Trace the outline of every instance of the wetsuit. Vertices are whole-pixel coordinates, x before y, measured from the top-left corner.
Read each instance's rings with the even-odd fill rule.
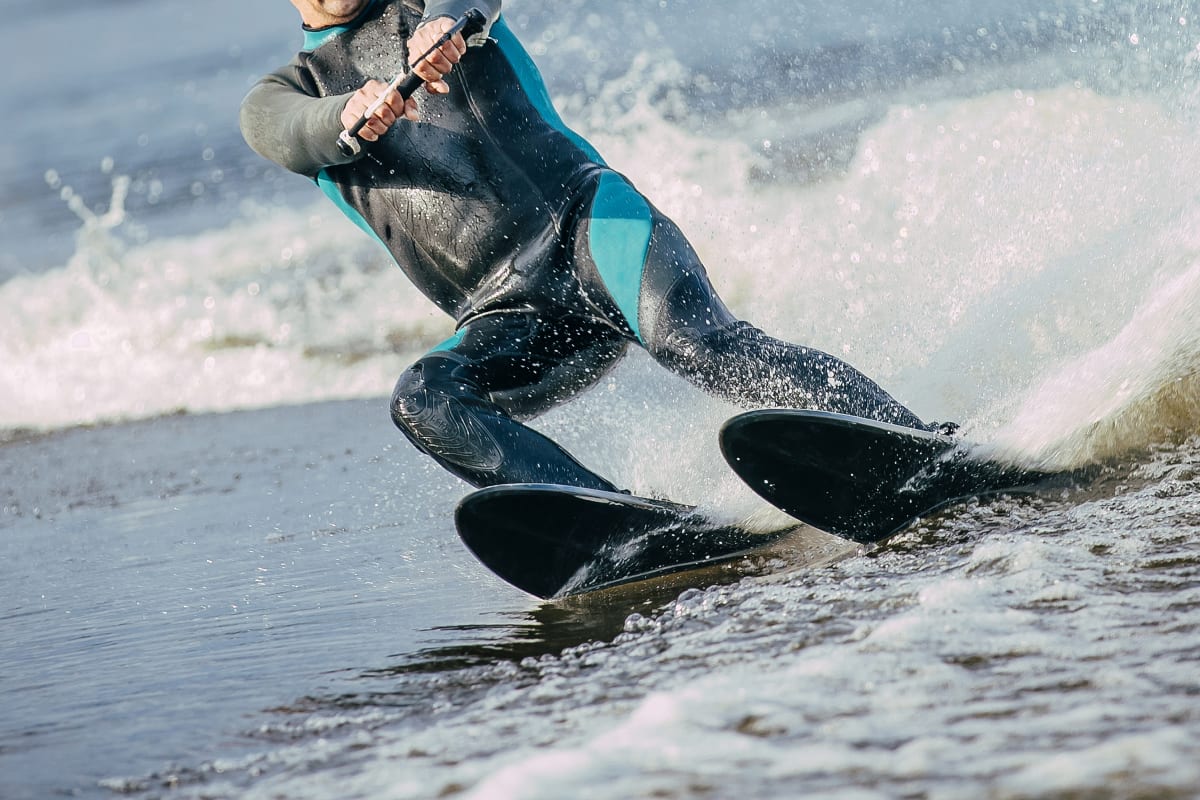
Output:
[[[499,16],[499,0],[375,0],[349,25],[306,31],[305,47],[290,64],[259,81],[242,104],[242,129],[249,144],[260,154],[314,180],[349,216],[383,243],[416,287],[457,321],[456,333],[403,372],[390,404],[394,422],[414,444],[456,475],[477,486],[517,482],[545,482],[614,489],[546,436],[516,421],[534,416],[592,386],[614,366],[630,343],[644,347],[655,360],[706,390],[741,405],[822,408],[923,428],[921,421],[858,371],[826,353],[782,342],[735,318],[717,297],[697,256],[679,230],[558,118],[532,60]],[[422,21],[439,16],[457,17],[472,6],[486,13],[491,25],[448,76],[449,95],[416,94],[421,122],[399,121],[354,159],[336,148],[342,110],[350,95],[369,78],[387,80],[407,64],[406,42]]]

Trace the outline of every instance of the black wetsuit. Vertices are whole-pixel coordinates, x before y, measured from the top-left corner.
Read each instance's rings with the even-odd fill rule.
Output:
[[[545,436],[519,423],[589,388],[614,366],[630,343],[641,344],[655,360],[708,391],[743,405],[820,408],[924,428],[919,419],[858,371],[828,354],[780,341],[735,318],[716,295],[696,254],[677,228],[558,118],[532,60],[499,16],[500,0],[376,0],[350,25],[306,32],[305,48],[290,64],[263,79],[248,95],[242,107],[242,130],[254,150],[296,172],[310,176],[348,215],[380,240],[417,287],[457,321],[457,333],[402,373],[392,399],[392,418],[410,440],[452,472],[476,486],[518,482],[545,482],[614,489]],[[449,95],[416,94],[421,122],[400,121],[355,159],[336,149],[341,112],[349,96],[369,78],[387,80],[407,63],[406,41],[421,21],[437,16],[457,17],[472,6],[489,13],[490,28],[448,76]]]

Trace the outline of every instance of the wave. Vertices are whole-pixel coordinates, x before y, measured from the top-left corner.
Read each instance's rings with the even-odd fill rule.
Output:
[[[0,322],[0,358],[9,366],[0,376],[0,427],[41,429],[145,417],[174,412],[218,411],[381,393],[400,370],[396,355],[431,344],[450,332],[450,323],[434,314],[377,247],[336,214],[323,208],[302,211],[246,207],[238,223],[197,235],[144,240],[121,206],[129,179],[115,175],[109,211],[96,216],[64,186],[63,193],[81,219],[75,252],[66,265],[40,274],[18,276],[0,286],[0,303],[8,312]]]
[[[777,153],[779,136],[806,124],[806,110],[739,111],[722,131],[700,130],[674,117],[662,103],[663,87],[687,78],[685,70],[667,63],[609,119],[575,110],[572,122],[690,236],[723,296],[740,314],[776,335],[828,350],[871,374],[924,417],[962,420],[970,436],[999,441],[1027,455],[1069,461],[1106,456],[1198,424],[1194,378],[1200,355],[1196,318],[1198,196],[1178,180],[1200,157],[1200,135],[1185,113],[1150,94],[1103,94],[1071,84],[1039,89],[1008,88],[970,97],[896,99],[878,118],[836,135],[845,158],[822,175],[788,169]],[[451,323],[411,287],[380,248],[321,201],[302,208],[242,206],[237,223],[192,236],[148,238],[123,210],[128,178],[111,174],[113,194],[105,214],[94,213],[52,174],[47,178],[80,219],[74,255],[62,267],[0,283],[1,428],[42,430],[176,412],[205,412],[385,394],[408,361],[451,332]],[[671,381],[644,370],[635,380]]]

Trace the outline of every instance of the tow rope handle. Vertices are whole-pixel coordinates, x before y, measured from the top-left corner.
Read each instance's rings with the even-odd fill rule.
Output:
[[[402,99],[407,100],[425,81],[411,69],[396,75],[376,101],[371,104],[354,124],[340,133],[337,142],[338,149],[347,157],[357,156],[362,150],[363,142],[357,137],[360,131],[385,102],[385,98],[393,91],[397,92]],[[458,34],[462,34],[466,39],[483,31],[488,21],[480,10],[472,8],[460,18],[423,54],[414,62],[413,67],[422,62]]]

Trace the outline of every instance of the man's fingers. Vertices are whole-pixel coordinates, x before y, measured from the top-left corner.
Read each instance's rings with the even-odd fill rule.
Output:
[[[396,91],[388,89],[388,85],[378,80],[370,80],[351,97],[343,112],[341,120],[345,128],[350,129],[373,106],[378,105],[358,133],[366,141],[375,141],[384,134],[401,116],[416,121],[417,117],[415,101],[405,101]],[[382,103],[378,103],[381,96],[386,90],[387,94]]]
[[[439,50],[430,55],[423,63],[422,65],[437,71],[440,74],[448,73],[453,67],[453,62],[448,58]]]
[[[363,103],[363,111],[376,101],[387,88],[387,84],[375,79],[366,82],[357,93]]]
[[[444,75],[450,72],[466,52],[467,46],[462,34],[456,34],[423,59],[420,58],[453,26],[453,22],[444,18],[437,18],[420,27],[409,43],[409,59],[413,72],[426,81],[428,90],[436,94],[444,94],[450,90],[443,80]]]
[[[395,122],[397,117],[392,107],[385,103],[376,111],[374,117],[378,120],[382,122],[386,128]]]
[[[374,141],[385,134],[390,127],[391,123],[384,120],[377,111],[366,123],[360,131],[360,136],[367,141]],[[394,121],[394,115],[391,120]]]
[[[466,50],[466,42],[460,34],[455,34],[452,38],[441,46],[436,53],[439,56],[452,64],[458,63],[465,54]]]
[[[465,54],[467,46],[465,41],[461,34],[455,34],[451,39],[440,48],[440,54],[453,63],[458,63]]]
[[[432,47],[454,24],[449,18],[439,17],[421,25],[410,39],[409,46],[409,54],[410,64]],[[461,39],[461,35],[457,35],[453,38]]]
[[[449,94],[450,88],[444,78],[466,53],[467,45],[461,34],[456,34],[421,59],[454,24],[450,19],[438,18],[420,27],[409,42],[409,59],[413,72],[425,81],[426,89],[433,94]],[[403,100],[397,92],[387,90],[387,85],[377,80],[369,80],[352,97],[343,110],[342,121],[345,128],[349,129],[373,106],[378,102],[382,93],[387,91],[387,96],[374,110],[359,132],[362,139],[373,142],[385,134],[398,119],[403,118],[416,122],[419,118],[416,99]]]
[[[382,133],[376,129],[374,122],[368,122],[359,131],[359,137],[368,142],[373,142],[378,140]]]
[[[448,72],[448,69],[444,71],[436,69],[430,62],[423,62],[413,66],[413,72],[427,82],[432,81],[440,80],[444,72]]]
[[[461,58],[463,54],[452,43],[448,43],[444,46],[436,50],[425,59],[414,65],[414,71],[423,78],[430,79],[428,75],[435,75],[439,77],[451,71],[453,67]]]
[[[381,108],[382,112],[385,108],[390,116],[389,125],[399,117],[405,114],[406,101],[394,90],[389,90],[385,103]]]

